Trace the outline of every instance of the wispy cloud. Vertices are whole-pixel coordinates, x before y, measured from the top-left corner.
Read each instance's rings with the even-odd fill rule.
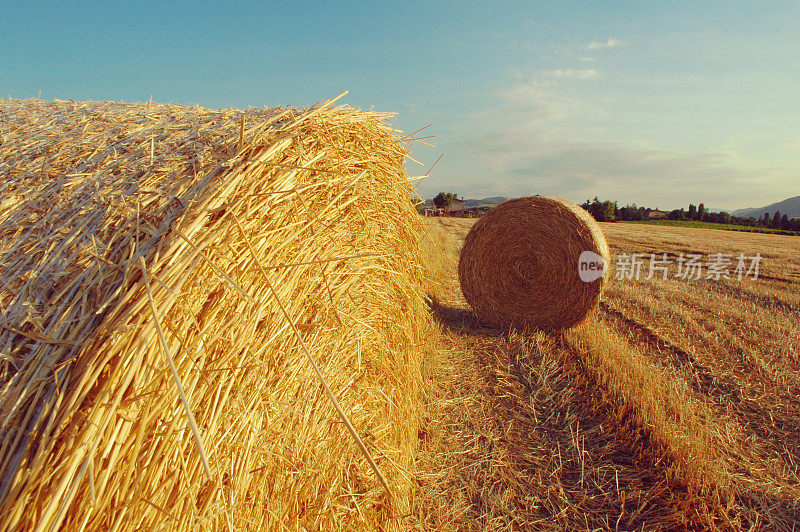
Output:
[[[496,113],[508,113],[507,119],[516,118],[519,125],[520,113],[524,115],[524,122],[539,128],[545,122],[552,124],[561,120],[579,111],[580,103],[557,89],[556,81],[539,78],[516,84],[505,90],[494,95],[499,98],[498,104],[482,115],[482,119],[497,116]]]
[[[598,72],[593,69],[577,69],[567,68],[565,69],[560,69],[544,71],[544,75],[557,78],[574,79],[588,79],[597,76]]]
[[[616,38],[611,37],[605,42],[597,42],[599,41],[591,42],[585,49],[591,50],[615,47],[621,45],[622,41]]]
[[[485,136],[475,143],[469,157],[473,169],[483,169],[492,179],[486,179],[478,173],[469,185],[480,191],[474,195],[521,195],[540,193],[563,196],[578,202],[595,195],[618,200],[623,203],[635,202],[653,207],[674,208],[692,201],[705,201],[718,208],[734,207],[740,203],[736,200],[751,189],[754,182],[759,182],[772,169],[762,167],[754,171],[746,169],[731,154],[723,152],[707,152],[691,153],[646,147],[632,142],[573,141],[534,130],[525,135],[496,132]]]
[[[541,74],[492,95],[493,100],[484,112],[473,114],[460,131],[460,139],[450,144],[449,149],[466,155],[452,162],[452,172],[459,174],[459,184],[468,196],[515,196],[539,193],[563,196],[577,202],[596,195],[617,200],[670,209],[693,202],[703,201],[715,208],[735,208],[742,205],[741,198],[751,196],[754,182],[762,186],[787,173],[771,166],[750,162],[732,149],[714,149],[691,151],[668,149],[647,142],[617,141],[597,134],[592,135],[581,121],[591,107],[584,101],[563,91],[560,81]],[[428,186],[434,187],[444,188],[432,181]]]

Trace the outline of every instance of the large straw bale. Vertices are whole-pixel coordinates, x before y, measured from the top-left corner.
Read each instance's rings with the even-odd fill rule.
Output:
[[[402,167],[408,149],[386,124],[384,115],[324,104],[310,109],[216,110],[170,105],[22,100],[1,100],[0,111],[0,529],[176,529],[305,527],[323,529],[396,524],[408,507],[409,477],[417,435],[420,347],[429,324],[420,289],[419,222],[409,198],[413,188]],[[388,495],[331,404],[302,349],[302,339],[391,487]],[[282,304],[296,328],[283,316]]]
[[[609,261],[609,250],[601,229],[590,215],[581,208],[563,199],[540,196],[533,196],[509,200],[493,208],[475,224],[466,237],[459,261],[459,279],[464,297],[482,321],[504,327],[535,327],[554,329],[571,327],[582,321],[599,302],[605,282],[605,276],[583,282],[579,271],[582,254],[587,251],[595,255],[598,264]]]

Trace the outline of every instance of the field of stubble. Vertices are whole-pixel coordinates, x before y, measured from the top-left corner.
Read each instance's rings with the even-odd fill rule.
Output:
[[[795,530],[800,513],[800,238],[709,230],[626,224],[601,224],[613,252],[610,279],[600,307],[581,325],[563,333],[499,330],[477,323],[460,293],[456,270],[459,250],[473,220],[430,218],[424,243],[428,294],[442,335],[426,366],[426,414],[422,430],[415,515],[408,525],[428,529],[740,529]],[[678,257],[696,253],[706,259],[717,253],[733,255],[729,278],[687,279],[676,277]],[[738,255],[761,255],[758,279],[733,275]],[[640,279],[616,276],[634,253],[643,255]],[[651,252],[668,268],[647,279]]]

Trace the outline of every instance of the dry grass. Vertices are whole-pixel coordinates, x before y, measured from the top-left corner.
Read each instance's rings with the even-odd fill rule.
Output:
[[[402,166],[407,150],[379,115],[324,104],[312,109],[212,110],[165,105],[1,100],[0,105],[0,272],[0,529],[222,529],[395,527],[409,509],[409,491],[419,415],[420,349],[429,321],[421,295],[420,221],[408,199],[412,188]],[[303,351],[307,348],[390,485],[387,494],[328,398]]]
[[[420,478],[414,525],[421,528],[662,529],[793,529],[800,516],[797,431],[800,420],[797,385],[800,332],[797,317],[797,239],[768,235],[733,235],[734,240],[720,240],[719,235],[702,230],[603,224],[612,252],[759,252],[766,256],[760,281],[611,281],[602,306],[586,323],[563,334],[481,328],[447,277],[454,277],[459,243],[470,227],[469,220],[430,220],[426,254],[445,252],[436,259],[426,258],[426,264],[436,268],[427,285],[443,335],[443,348],[428,369],[433,373],[426,386],[426,420],[421,433]]]

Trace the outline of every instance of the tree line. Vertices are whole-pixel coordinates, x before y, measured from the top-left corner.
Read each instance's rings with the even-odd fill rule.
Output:
[[[769,212],[758,218],[752,217],[745,218],[734,216],[724,211],[715,212],[709,211],[702,202],[697,205],[689,204],[688,210],[683,208],[673,210],[666,213],[665,218],[669,220],[686,220],[767,228],[790,231],[800,231],[800,218],[791,218],[777,210],[771,217]],[[650,219],[654,209],[638,206],[634,204],[618,207],[617,202],[607,201],[602,201],[596,196],[593,201],[588,200],[581,206],[593,216],[597,221],[638,221]]]

